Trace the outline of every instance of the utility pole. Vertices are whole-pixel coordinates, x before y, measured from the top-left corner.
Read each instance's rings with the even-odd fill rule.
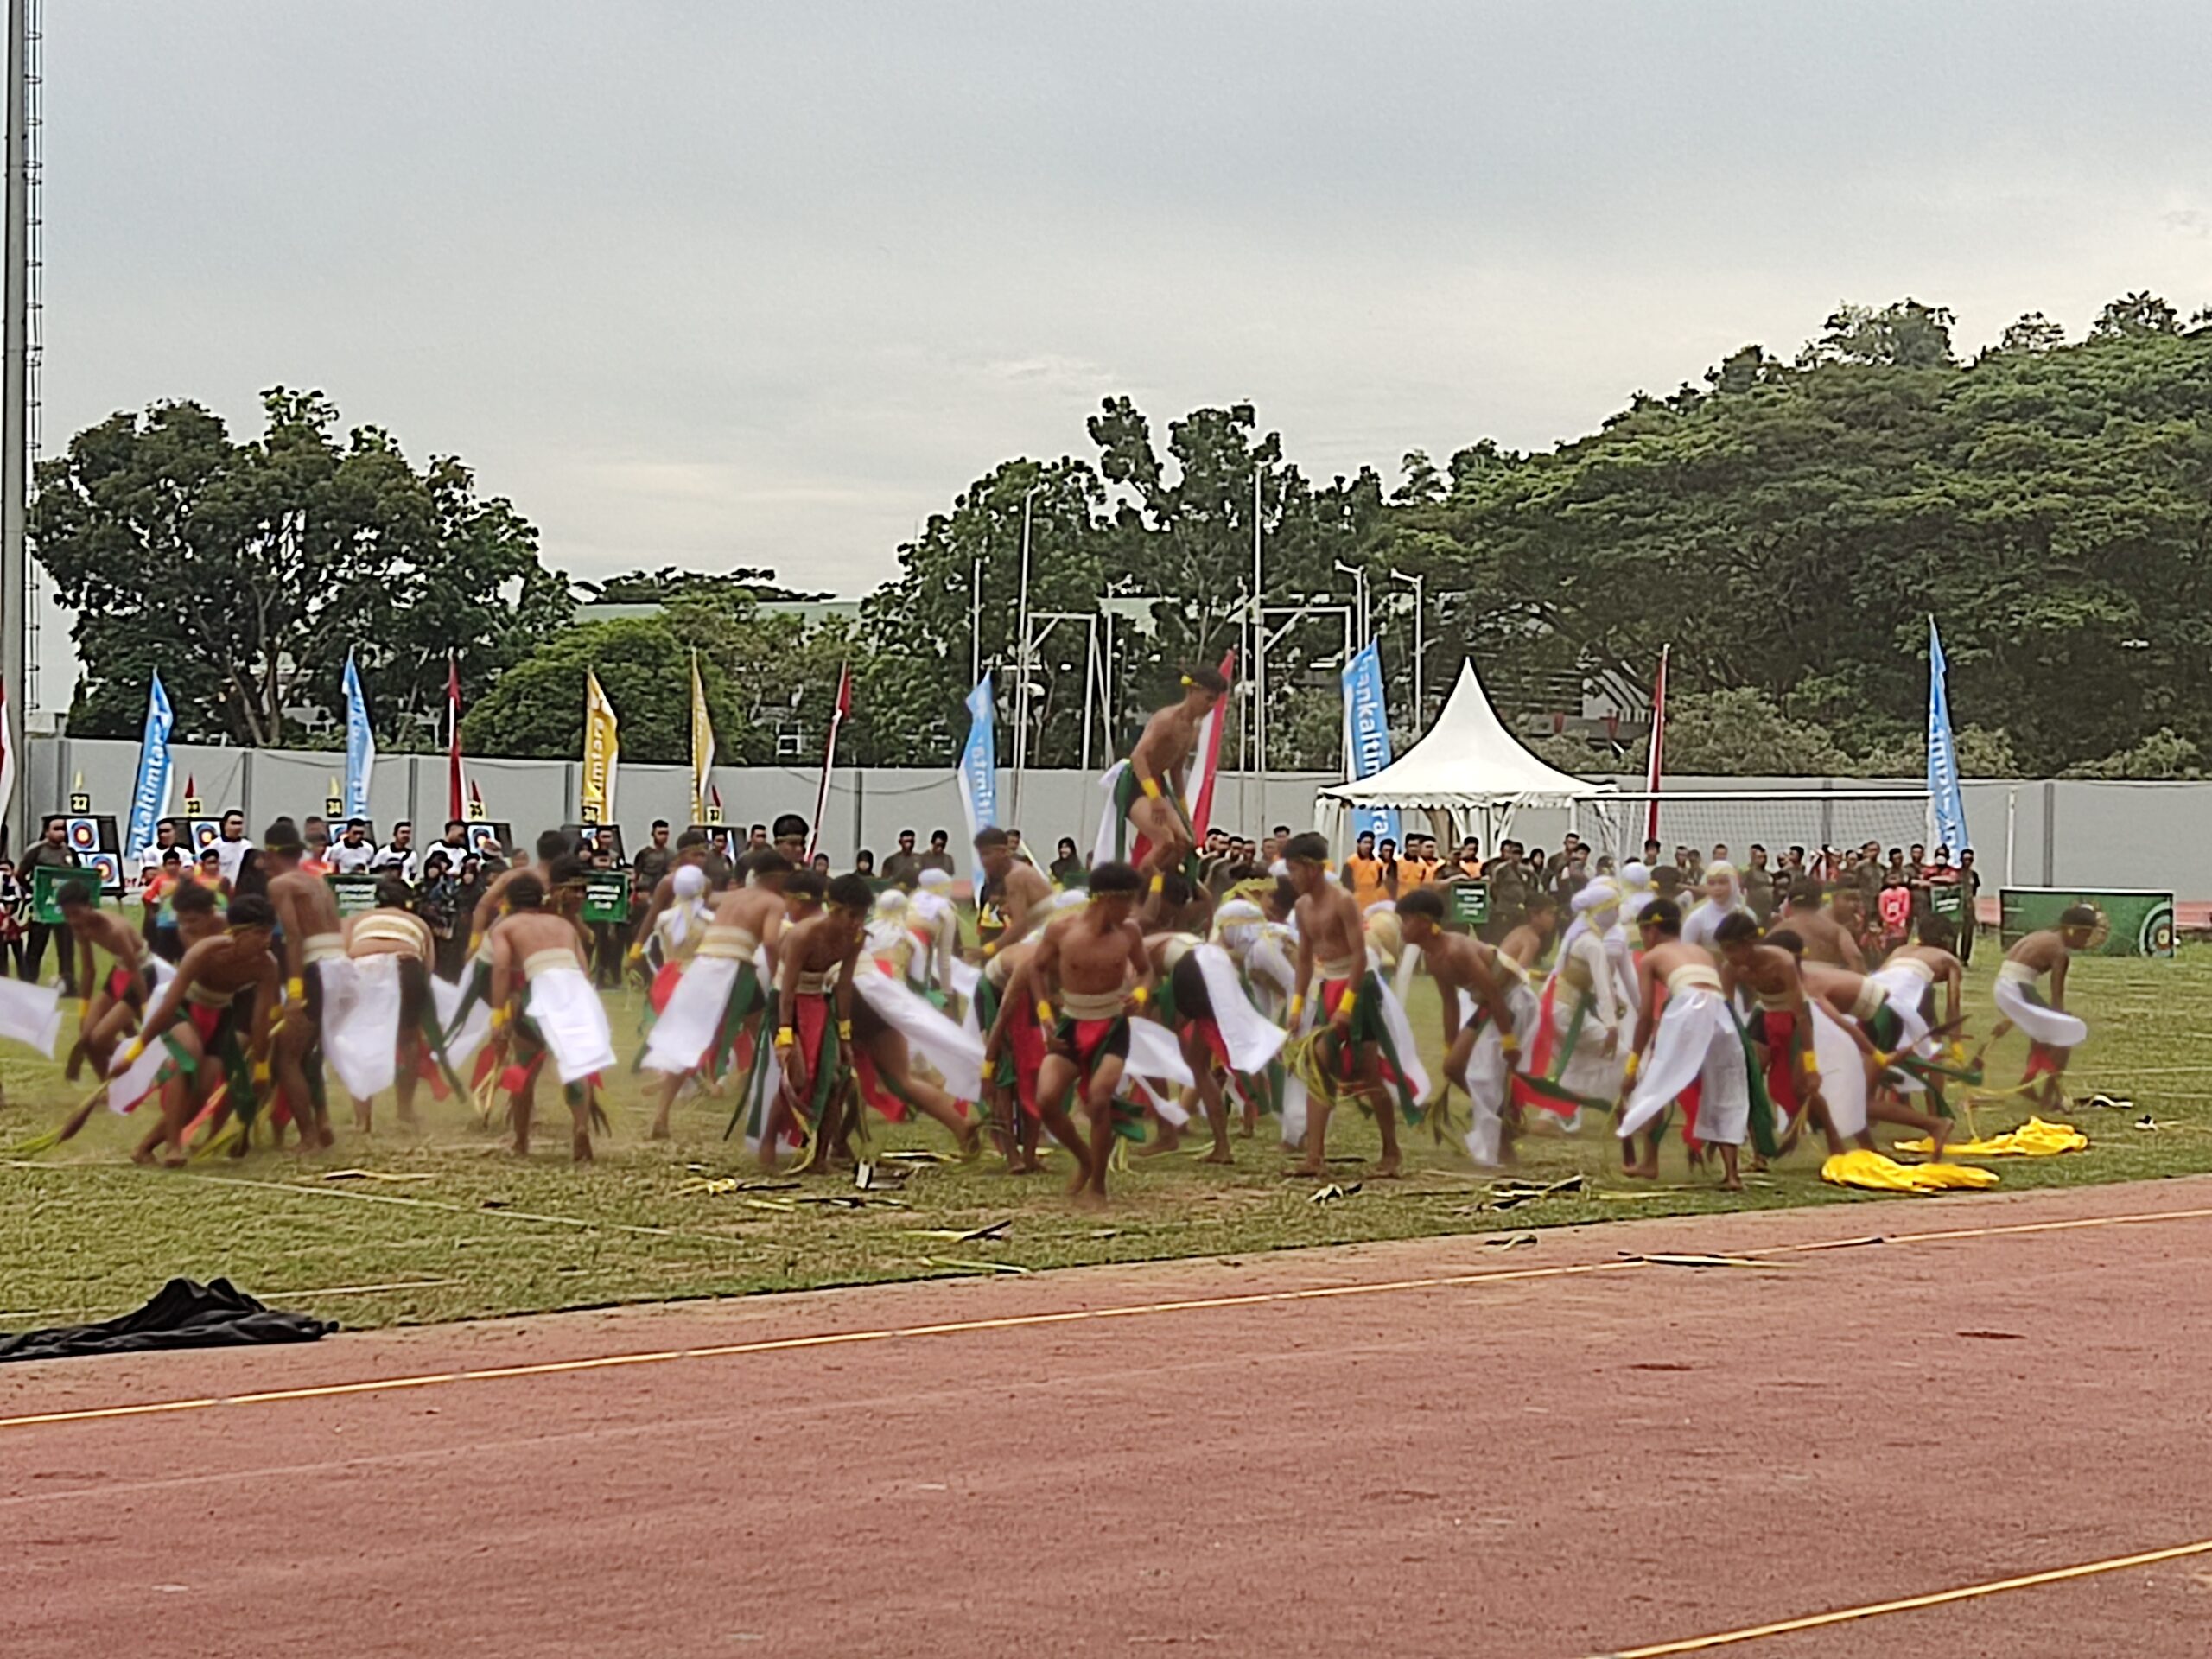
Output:
[[[29,296],[29,143],[27,100],[29,0],[8,0],[5,276],[4,280],[4,360],[0,414],[0,686],[5,696],[4,741],[8,759],[15,764],[18,785],[4,811],[8,848],[16,853],[24,847],[25,802],[30,785],[29,768],[22,764],[23,712],[26,700],[27,570]]]

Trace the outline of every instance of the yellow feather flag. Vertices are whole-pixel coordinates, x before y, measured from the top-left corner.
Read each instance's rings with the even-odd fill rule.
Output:
[[[616,715],[593,670],[588,671],[579,820],[587,824],[611,824],[615,823],[616,782],[619,762],[619,725]]]
[[[715,749],[715,740],[696,652],[691,657],[691,763],[694,804],[691,821],[695,825],[711,823],[709,814],[709,798]]]

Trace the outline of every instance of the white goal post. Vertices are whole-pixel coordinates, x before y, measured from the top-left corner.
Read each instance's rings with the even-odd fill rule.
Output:
[[[1924,788],[1817,791],[1700,791],[1624,792],[1577,803],[1578,834],[1618,863],[1642,857],[1652,802],[1656,800],[1662,857],[1671,861],[1676,847],[1692,847],[1705,860],[1720,845],[1740,868],[1754,843],[1764,847],[1775,864],[1791,846],[1804,848],[1808,861],[1830,846],[1842,852],[1874,841],[1885,858],[1890,850],[1921,844],[1933,853],[1931,800]]]

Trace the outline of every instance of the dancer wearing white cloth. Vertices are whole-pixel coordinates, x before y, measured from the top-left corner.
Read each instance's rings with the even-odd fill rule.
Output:
[[[712,1074],[728,1062],[741,1031],[752,1025],[756,1046],[763,1037],[767,995],[756,965],[756,955],[765,949],[771,963],[770,983],[785,914],[784,887],[792,867],[785,855],[772,847],[745,855],[751,880],[716,895],[709,918],[648,1038],[642,1068],[664,1074],[651,1134],[656,1140],[669,1135],[671,1104],[687,1077],[702,1069]]]
[[[417,1127],[414,1100],[426,1038],[435,1035],[428,964],[435,947],[429,927],[410,910],[405,883],[388,875],[378,883],[377,907],[345,919],[342,929],[344,958],[322,961],[323,1054],[353,1100],[357,1127],[365,1133],[372,1128],[372,1099],[387,1087],[394,1090],[399,1122],[410,1128]]]
[[[1630,1089],[1616,1132],[1625,1144],[1641,1131],[1645,1136],[1643,1158],[1627,1166],[1625,1173],[1643,1179],[1656,1179],[1660,1117],[1685,1090],[1700,1084],[1695,1122],[1695,1138],[1721,1153],[1724,1191],[1741,1191],[1738,1152],[1751,1131],[1752,1087],[1744,1035],[1727,1001],[1711,953],[1681,940],[1681,912],[1672,900],[1658,899],[1644,909],[1640,923],[1644,951],[1639,970],[1640,1009],[1635,1040],[1624,1072]]]
[[[1562,937],[1553,972],[1544,994],[1551,1007],[1551,1044],[1557,1046],[1547,1071],[1563,1091],[1604,1101],[1618,1096],[1626,1039],[1626,1001],[1608,941],[1620,918],[1618,889],[1602,876],[1586,885],[1570,902],[1577,915]]]
[[[510,881],[505,893],[509,912],[491,929],[493,1023],[495,1033],[512,1032],[514,1058],[524,1071],[511,1107],[517,1155],[527,1156],[538,1072],[550,1058],[572,1112],[572,1158],[578,1162],[592,1161],[592,1128],[603,1119],[594,1094],[595,1078],[617,1063],[605,1009],[591,982],[573,912],[581,900],[583,866],[571,855],[563,855],[551,866],[552,889],[526,872]],[[528,1006],[518,1017],[511,999],[526,988]]]
[[[2064,995],[2072,952],[2089,947],[2101,919],[2094,906],[2071,906],[2061,913],[2056,928],[2035,931],[2014,944],[1999,967],[1992,997],[2002,1017],[1974,1058],[1977,1068],[1990,1045],[2016,1026],[2031,1039],[2031,1047],[2023,1081],[2041,1080],[2042,1109],[2054,1112],[2062,1105],[2061,1082],[2071,1051],[2087,1039],[2086,1022],[2064,1010]],[[2050,982],[2048,998],[2040,991],[2039,982],[2047,974]]]
[[[1715,950],[1721,923],[1732,914],[1751,914],[1743,898],[1735,867],[1726,861],[1718,861],[1707,867],[1703,886],[1704,896],[1685,915],[1681,935],[1683,943]]]

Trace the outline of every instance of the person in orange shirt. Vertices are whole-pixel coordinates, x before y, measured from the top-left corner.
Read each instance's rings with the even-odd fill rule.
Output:
[[[1399,891],[1401,894],[1427,885],[1434,880],[1438,868],[1433,838],[1409,835],[1405,853],[1399,861]]]
[[[1363,915],[1375,903],[1395,899],[1395,869],[1376,856],[1375,836],[1370,832],[1361,832],[1357,838],[1354,854],[1345,860],[1341,876],[1343,885],[1349,890]]]

